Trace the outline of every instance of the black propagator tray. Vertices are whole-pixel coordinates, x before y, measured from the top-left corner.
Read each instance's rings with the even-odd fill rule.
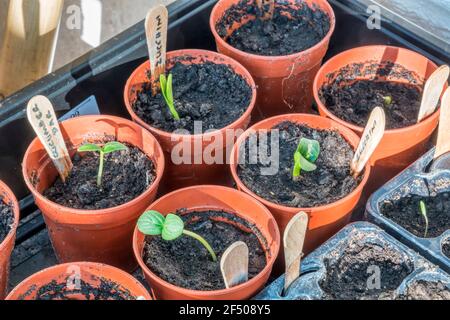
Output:
[[[0,179],[6,182],[13,190],[20,201],[22,220],[18,230],[16,246],[12,259],[11,285],[15,285],[25,277],[45,267],[56,263],[46,232],[44,223],[40,212],[36,207],[23,181],[21,170],[22,157],[34,134],[25,117],[25,107],[29,99],[38,93],[48,96],[61,116],[91,96],[96,97],[101,113],[121,116],[129,118],[123,103],[123,89],[127,79],[134,69],[146,59],[147,51],[143,22],[141,22],[71,63],[0,102]],[[450,57],[428,43],[396,24],[384,19],[380,30],[369,30],[366,26],[367,8],[356,0],[330,0],[337,17],[336,31],[331,41],[327,59],[343,51],[357,46],[379,44],[394,45],[408,48],[419,52],[439,64],[450,63]],[[215,50],[215,44],[209,28],[209,16],[216,0],[178,0],[169,6],[169,26],[168,49],[197,48]]]

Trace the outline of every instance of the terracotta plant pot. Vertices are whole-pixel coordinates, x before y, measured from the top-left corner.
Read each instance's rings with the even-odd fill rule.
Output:
[[[35,139],[31,144],[25,154],[23,164],[23,176],[28,187],[31,191],[38,207],[42,211],[57,258],[61,263],[79,261],[89,261],[105,263],[131,271],[136,266],[132,250],[132,237],[135,224],[140,215],[156,197],[159,185],[164,169],[164,157],[161,147],[153,136],[147,131],[131,121],[113,116],[84,116],[62,122],[60,127],[70,153],[74,154],[79,146],[88,141],[94,142],[100,140],[106,136],[114,138],[121,142],[130,144],[140,149],[153,161],[156,173],[156,178],[152,185],[143,193],[132,201],[116,207],[100,210],[79,210],[58,205],[44,197],[42,193],[52,185],[58,176],[57,172],[39,140]]]
[[[361,136],[364,129],[340,119],[328,110],[319,97],[319,92],[323,85],[333,80],[330,75],[338,71],[349,64],[360,63],[362,67],[370,62],[382,63],[387,62],[397,63],[415,74],[414,78],[420,86],[438,68],[434,63],[422,55],[406,49],[386,46],[367,46],[349,50],[337,55],[323,65],[316,77],[314,84],[314,96],[321,115],[332,119],[350,129]],[[367,187],[366,193],[370,194],[403,170],[428,150],[431,136],[438,124],[439,118],[439,110],[435,113],[416,125],[394,130],[387,130],[380,144],[371,159],[373,166],[372,176]],[[390,78],[389,76],[382,79],[403,83],[410,83],[408,79]],[[374,73],[369,73],[357,77],[357,79],[374,79]]]
[[[312,86],[314,78],[328,49],[330,39],[335,29],[335,14],[326,0],[304,0],[310,6],[317,6],[329,16],[330,24],[330,29],[326,36],[315,46],[302,52],[284,56],[262,56],[241,51],[228,44],[218,33],[216,25],[229,8],[242,0],[220,0],[213,9],[210,19],[210,27],[215,39],[218,51],[238,61],[247,68],[254,78],[258,88],[258,99],[254,117],[259,120],[276,115],[290,113],[306,113],[310,112],[313,99],[312,92]],[[228,35],[250,20],[256,18],[243,12],[244,19],[239,23],[234,22],[227,30]],[[287,0],[294,8],[298,0]]]
[[[13,211],[14,215],[14,222],[11,230],[7,236],[0,244],[0,300],[2,300],[6,297],[8,283],[9,267],[10,257],[13,250],[15,241],[17,228],[19,223],[20,213],[19,206],[18,202],[13,193],[1,180],[0,182],[0,202],[3,198],[3,202],[12,206]]]
[[[263,203],[273,214],[278,224],[281,234],[283,234],[287,225],[292,218],[301,211],[307,212],[309,219],[309,224],[304,245],[304,253],[308,254],[322,244],[349,223],[352,212],[361,197],[362,191],[369,178],[370,172],[370,164],[367,165],[361,182],[358,187],[344,198],[336,202],[331,204],[313,208],[296,208],[279,205],[268,201],[257,195],[244,184],[239,177],[237,171],[239,160],[239,148],[246,140],[252,132],[257,133],[261,130],[266,131],[275,127],[279,124],[286,121],[303,124],[315,129],[328,130],[337,130],[348,143],[356,150],[360,140],[357,135],[347,128],[329,119],[313,115],[301,114],[287,114],[267,119],[255,125],[240,137],[233,149],[231,161],[231,171],[238,188]],[[283,259],[280,259],[280,266],[282,263]]]
[[[271,273],[273,265],[278,255],[280,244],[280,234],[273,217],[267,209],[257,201],[245,194],[233,189],[219,186],[196,186],[173,192],[158,200],[150,206],[149,210],[154,210],[164,213],[175,212],[179,209],[185,208],[191,211],[221,210],[231,213],[235,213],[241,218],[255,224],[268,244],[264,246],[267,250],[267,265],[258,275],[247,282],[233,288],[215,291],[200,291],[185,289],[171,284],[161,279],[148,268],[142,258],[145,237],[136,227],[133,243],[135,255],[143,271],[148,282],[154,291],[155,296],[159,299],[172,300],[244,300],[252,297],[263,288]]]
[[[153,300],[150,294],[139,281],[127,273],[121,270],[111,266],[95,263],[81,262],[75,263],[64,264],[48,268],[31,276],[19,284],[8,296],[5,300],[138,300]],[[101,295],[96,299],[95,294]],[[93,292],[87,292],[90,288]]]
[[[186,64],[194,64],[202,63],[206,61],[218,64],[225,64],[230,66],[235,72],[243,77],[252,89],[252,98],[247,110],[240,118],[233,123],[213,133],[198,135],[189,135],[185,136],[163,131],[151,126],[137,116],[132,107],[138,91],[142,90],[143,85],[149,82],[148,73],[150,66],[149,61],[145,62],[135,70],[128,80],[124,92],[124,98],[126,107],[133,120],[154,134],[160,143],[164,151],[166,160],[166,169],[163,184],[164,191],[169,191],[189,186],[203,184],[227,184],[232,179],[225,174],[226,170],[226,151],[231,149],[236,139],[228,139],[226,134],[228,130],[244,130],[248,127],[256,100],[256,86],[251,76],[247,70],[233,59],[217,53],[209,51],[191,49],[193,50],[180,50],[167,53],[166,66],[170,69],[180,57],[187,56],[193,58],[188,61],[179,61]],[[222,151],[224,155],[222,164],[206,164],[203,160],[202,156],[205,149],[216,141],[227,141],[223,145]],[[182,155],[190,160],[191,164],[174,164],[171,157],[173,148],[181,143],[188,146],[191,152]],[[197,164],[196,160],[199,156],[201,160],[202,164]],[[196,150],[195,146],[201,146]]]

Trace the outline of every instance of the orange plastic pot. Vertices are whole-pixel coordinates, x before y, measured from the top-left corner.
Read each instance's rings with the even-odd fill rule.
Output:
[[[168,52],[166,62],[167,68],[171,68],[177,61],[187,64],[199,64],[207,61],[212,63],[229,65],[235,72],[243,77],[252,89],[252,98],[247,110],[241,117],[231,124],[212,133],[193,135],[181,135],[160,130],[151,126],[138,117],[132,107],[138,91],[142,90],[143,85],[149,82],[148,75],[150,67],[150,61],[145,62],[135,70],[128,80],[124,92],[124,98],[126,107],[133,120],[154,134],[160,143],[166,155],[166,169],[163,186],[166,192],[185,187],[202,184],[228,184],[232,177],[225,175],[227,154],[231,149],[235,141],[235,137],[227,138],[227,132],[235,132],[239,130],[244,130],[248,127],[256,100],[256,86],[249,72],[241,65],[229,57],[210,51],[192,49]],[[222,152],[223,156],[219,163],[207,163],[202,155],[209,146],[215,145],[216,141],[221,142],[221,147],[216,149],[216,154]],[[172,152],[176,146],[185,145],[184,151],[179,154],[184,158],[189,159],[189,163],[184,162],[180,164],[172,160]],[[182,56],[190,59],[180,60]]]
[[[412,72],[412,77],[420,85],[424,85],[425,82],[437,68],[436,64],[418,53],[402,48],[386,46],[366,46],[346,51],[334,57],[322,66],[314,82],[314,96],[321,115],[330,118],[352,130],[361,137],[364,129],[340,119],[327,109],[319,97],[319,90],[330,81],[334,81],[334,76],[345,66],[357,63],[361,65],[361,69],[370,64],[377,63],[382,64],[389,62],[398,64]],[[387,130],[380,144],[371,159],[373,166],[372,176],[369,182],[366,193],[370,194],[406,168],[428,150],[431,137],[439,122],[439,110],[418,124],[408,127],[392,130]],[[410,83],[409,79],[390,76],[380,78],[373,72],[368,72],[363,75],[358,75],[357,79],[371,79],[392,81],[404,83]]]
[[[106,294],[110,293],[114,297],[109,300],[152,300],[150,293],[144,288],[142,284],[129,274],[117,268],[102,264],[86,262],[64,264],[48,268],[31,276],[19,284],[8,296],[5,300],[35,300],[39,298],[37,294],[42,294],[43,288],[49,285],[56,285],[61,291],[56,292],[59,296],[56,300],[92,300],[96,297],[92,294],[87,296],[81,292],[82,286],[90,286],[93,290],[98,289],[101,291],[108,287],[110,288],[110,292],[103,292]],[[101,286],[104,281],[108,281],[110,286]],[[55,292],[49,292],[50,295]]]
[[[36,139],[32,142],[25,154],[23,164],[23,176],[28,187],[31,191],[38,207],[42,211],[57,258],[61,263],[81,261],[88,261],[104,263],[122,268],[131,271],[136,267],[132,249],[132,238],[135,225],[140,215],[156,197],[159,185],[164,169],[164,157],[161,147],[153,136],[147,131],[130,120],[109,116],[85,116],[64,121],[60,126],[70,154],[74,154],[79,146],[86,142],[98,142],[106,138],[111,138],[121,142],[130,144],[140,149],[153,161],[156,169],[156,178],[153,184],[140,196],[129,202],[117,207],[101,210],[79,210],[58,205],[44,197],[42,193],[52,185],[57,177],[57,172],[40,141]]]
[[[326,0],[304,0],[310,7],[317,6],[329,16],[330,22],[330,29],[326,36],[316,45],[302,52],[284,56],[261,56],[244,52],[237,49],[228,44],[217,32],[216,26],[229,8],[242,0],[220,0],[213,9],[210,19],[210,26],[216,42],[218,51],[238,61],[247,68],[254,78],[258,88],[258,98],[254,117],[259,120],[276,115],[290,113],[310,113],[313,97],[312,86],[314,78],[321,65],[328,48],[330,39],[335,29],[335,14]],[[229,35],[242,25],[256,17],[243,12],[241,21],[228,26],[227,35]],[[298,0],[286,0],[293,7],[298,6]],[[254,1],[249,1],[249,4],[254,5]]]
[[[313,115],[303,114],[290,114],[270,118],[256,124],[240,137],[233,149],[231,159],[231,172],[239,190],[241,190],[255,198],[265,205],[273,214],[278,224],[281,233],[283,234],[287,225],[292,218],[302,210],[309,215],[309,224],[304,245],[304,253],[308,254],[322,244],[350,222],[351,215],[361,196],[364,187],[369,179],[370,171],[370,164],[367,165],[361,182],[355,190],[344,198],[331,204],[313,208],[296,208],[279,205],[268,201],[257,195],[242,182],[237,173],[237,169],[239,162],[239,147],[244,143],[251,133],[257,133],[261,130],[268,131],[275,127],[279,124],[286,121],[303,124],[315,129],[326,130],[337,130],[347,142],[356,150],[360,140],[358,136],[349,129],[329,119]],[[280,258],[280,265],[283,265],[283,259]]]
[[[19,223],[20,215],[19,205],[17,200],[12,192],[7,185],[0,181],[0,201],[2,201],[6,204],[11,205],[13,210],[14,216],[14,222],[11,230],[7,236],[0,244],[0,300],[4,299],[6,295],[8,283],[9,269],[10,257],[13,250],[15,241],[17,228]]]
[[[195,186],[176,191],[165,196],[151,205],[149,210],[156,210],[165,214],[184,208],[193,211],[222,210],[230,213],[234,213],[241,218],[256,225],[267,242],[262,247],[266,249],[267,265],[258,275],[247,282],[233,288],[214,291],[200,291],[185,289],[171,284],[161,279],[148,268],[142,258],[145,237],[136,227],[133,243],[135,255],[141,268],[157,299],[172,300],[243,300],[251,298],[262,289],[268,280],[274,263],[278,255],[280,244],[280,234],[275,220],[269,211],[259,202],[247,195],[234,189],[218,186]]]

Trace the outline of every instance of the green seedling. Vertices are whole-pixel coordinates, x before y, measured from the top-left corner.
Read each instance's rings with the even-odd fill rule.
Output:
[[[97,186],[100,188],[102,184],[102,179],[104,167],[104,156],[107,154],[120,151],[129,149],[124,145],[118,142],[110,142],[106,143],[103,147],[95,144],[87,143],[78,148],[78,152],[98,152],[100,155],[99,166],[97,178]]]
[[[429,222],[427,214],[427,210],[426,205],[424,201],[420,201],[420,212],[421,214],[424,218],[426,227],[425,230],[424,238],[427,238],[429,226]]]
[[[294,180],[298,179],[300,175],[302,170],[308,172],[316,171],[317,167],[315,164],[319,156],[320,152],[320,146],[319,141],[302,138],[300,141],[296,151],[294,155],[294,163],[293,176]]]
[[[169,74],[166,78],[165,74],[161,74],[160,79],[161,91],[165,101],[172,115],[176,120],[180,120],[180,117],[176,109],[174,104],[173,91],[173,78],[172,74]]]
[[[186,230],[183,220],[178,216],[174,214],[169,214],[165,217],[157,211],[152,210],[144,213],[139,219],[137,224],[139,231],[146,235],[153,236],[161,236],[164,241],[173,241],[184,235],[191,237],[199,241],[207,250],[211,256],[213,261],[217,263],[217,257],[213,249],[205,239],[196,233]]]
[[[385,107],[389,107],[392,104],[393,100],[391,96],[385,96],[384,95],[383,100]]]

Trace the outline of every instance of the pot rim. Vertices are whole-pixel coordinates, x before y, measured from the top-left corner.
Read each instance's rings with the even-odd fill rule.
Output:
[[[238,162],[234,160],[237,156],[236,152],[241,144],[245,141],[251,131],[257,131],[255,127],[268,122],[276,120],[278,124],[284,121],[288,121],[300,123],[302,118],[317,118],[326,119],[333,123],[333,120],[310,114],[285,114],[266,119],[256,124],[250,128],[243,134],[239,138],[233,148],[231,154],[230,166],[232,175],[239,188],[259,201],[269,208],[270,208],[280,211],[295,213],[302,211],[309,213],[313,211],[324,211],[343,204],[361,192],[367,183],[370,175],[371,169],[370,161],[368,161],[365,167],[364,176],[357,188],[343,198],[329,204],[307,208],[298,208],[285,206],[271,202],[257,195],[246,186],[239,177],[237,173]],[[357,139],[356,141],[361,140],[353,131],[345,127],[341,124],[335,122],[335,128],[348,143],[349,138]],[[266,129],[268,130],[274,129],[272,128]],[[265,129],[257,129],[261,131]],[[353,150],[357,150],[355,146]],[[296,121],[297,118],[300,121]]]
[[[142,234],[136,225],[133,237],[133,250],[139,265],[145,273],[149,274],[153,281],[172,290],[177,292],[181,291],[187,295],[200,297],[213,295],[217,296],[222,295],[228,295],[239,291],[248,286],[256,284],[265,274],[271,270],[280,252],[281,238],[279,229],[274,217],[266,207],[255,199],[248,195],[238,190],[231,188],[222,186],[210,185],[200,185],[177,190],[162,197],[153,203],[149,208],[154,206],[159,203],[165,201],[174,194],[183,192],[188,190],[201,189],[214,189],[221,190],[225,192],[233,192],[240,195],[261,208],[270,219],[272,219],[275,227],[274,243],[278,244],[275,249],[275,251],[267,261],[266,266],[253,278],[237,286],[227,289],[208,291],[195,290],[183,288],[170,283],[164,280],[151,271],[144,262],[141,253],[138,248],[138,235]],[[249,220],[241,214],[239,217],[247,221]]]
[[[225,41],[218,33],[216,29],[214,17],[219,8],[219,4],[224,0],[219,0],[214,7],[211,13],[210,18],[210,28],[213,35],[216,40],[220,42],[220,44],[235,54],[248,57],[246,58],[261,60],[269,60],[276,61],[292,59],[296,59],[300,55],[305,55],[309,54],[323,46],[328,42],[335,30],[336,24],[336,19],[334,11],[328,1],[324,0],[314,0],[315,2],[319,2],[323,4],[326,9],[325,12],[328,16],[330,21],[330,28],[329,32],[325,35],[321,41],[312,47],[302,51],[295,53],[287,55],[279,56],[269,56],[259,55],[242,51],[232,46]]]
[[[149,64],[149,60],[147,60],[136,68],[127,80],[124,91],[124,98],[126,109],[133,119],[135,121],[141,126],[154,133],[162,137],[176,140],[189,138],[192,139],[196,139],[200,138],[205,139],[213,137],[218,134],[234,128],[244,119],[251,116],[256,103],[257,93],[255,81],[248,70],[240,63],[228,56],[212,51],[200,49],[182,49],[168,52],[166,60],[180,56],[208,56],[220,58],[224,61],[220,63],[231,66],[234,73],[239,74],[235,71],[238,70],[244,75],[241,75],[250,87],[252,92],[252,97],[246,111],[237,119],[225,127],[206,134],[183,135],[173,133],[159,129],[147,123],[136,114],[133,109],[128,92],[130,91],[133,85],[133,81],[136,75],[141,69],[145,69]]]
[[[32,146],[37,143],[41,143],[37,137],[31,142],[24,156],[24,159],[22,163],[22,172],[26,185],[33,195],[39,199],[48,206],[55,208],[59,211],[62,209],[70,210],[70,214],[85,216],[103,216],[112,214],[118,211],[125,210],[129,207],[137,204],[144,199],[155,190],[160,183],[165,169],[165,162],[163,150],[156,138],[147,130],[139,126],[130,120],[119,117],[107,115],[87,115],[69,119],[60,123],[60,126],[69,123],[89,118],[94,119],[107,119],[115,121],[124,122],[124,121],[133,126],[137,126],[154,141],[159,153],[159,161],[150,159],[152,158],[145,152],[136,146],[135,147],[145,154],[153,163],[156,168],[156,179],[143,193],[131,200],[121,205],[109,208],[92,210],[82,209],[77,209],[61,205],[50,200],[37,190],[28,176],[26,168],[25,161],[28,157],[31,151]],[[52,162],[48,156],[44,163]]]
[[[359,126],[348,122],[341,119],[331,112],[322,102],[319,96],[319,76],[323,73],[326,68],[336,60],[347,55],[352,52],[370,49],[376,50],[382,48],[399,50],[415,56],[423,58],[429,61],[431,65],[437,68],[437,66],[434,62],[422,55],[411,50],[395,46],[377,45],[370,45],[368,46],[361,46],[344,51],[333,57],[322,65],[315,78],[313,84],[313,92],[314,98],[318,106],[319,110],[326,114],[326,116],[358,133],[362,134],[365,128]],[[435,110],[435,112],[424,119],[420,122],[410,126],[394,129],[387,129],[385,134],[407,134],[409,131],[414,130],[423,125],[432,123],[439,117],[440,111],[440,107]],[[363,57],[360,61],[366,61]],[[358,61],[353,62],[357,63]]]
[[[25,279],[15,286],[13,290],[7,295],[6,300],[10,300],[13,296],[18,295],[19,291],[24,288],[26,284],[38,276],[48,274],[52,276],[55,274],[60,276],[61,272],[59,271],[66,269],[71,266],[77,266],[84,270],[95,269],[100,270],[105,273],[104,278],[111,281],[116,282],[116,281],[112,279],[107,277],[110,271],[116,272],[131,282],[133,282],[143,293],[147,293],[146,300],[153,300],[152,294],[135,278],[130,274],[119,268],[109,265],[101,263],[91,262],[73,262],[71,263],[67,263],[55,265],[41,270],[31,275]],[[118,283],[128,290],[134,295],[129,288],[122,283]]]
[[[13,192],[4,182],[0,180],[0,196],[6,196],[11,201],[11,205],[14,216],[14,222],[10,230],[5,238],[0,244],[0,252],[3,252],[8,243],[15,237],[17,228],[18,228],[20,217],[20,211],[19,204]],[[4,201],[2,201],[6,204],[9,204]]]

